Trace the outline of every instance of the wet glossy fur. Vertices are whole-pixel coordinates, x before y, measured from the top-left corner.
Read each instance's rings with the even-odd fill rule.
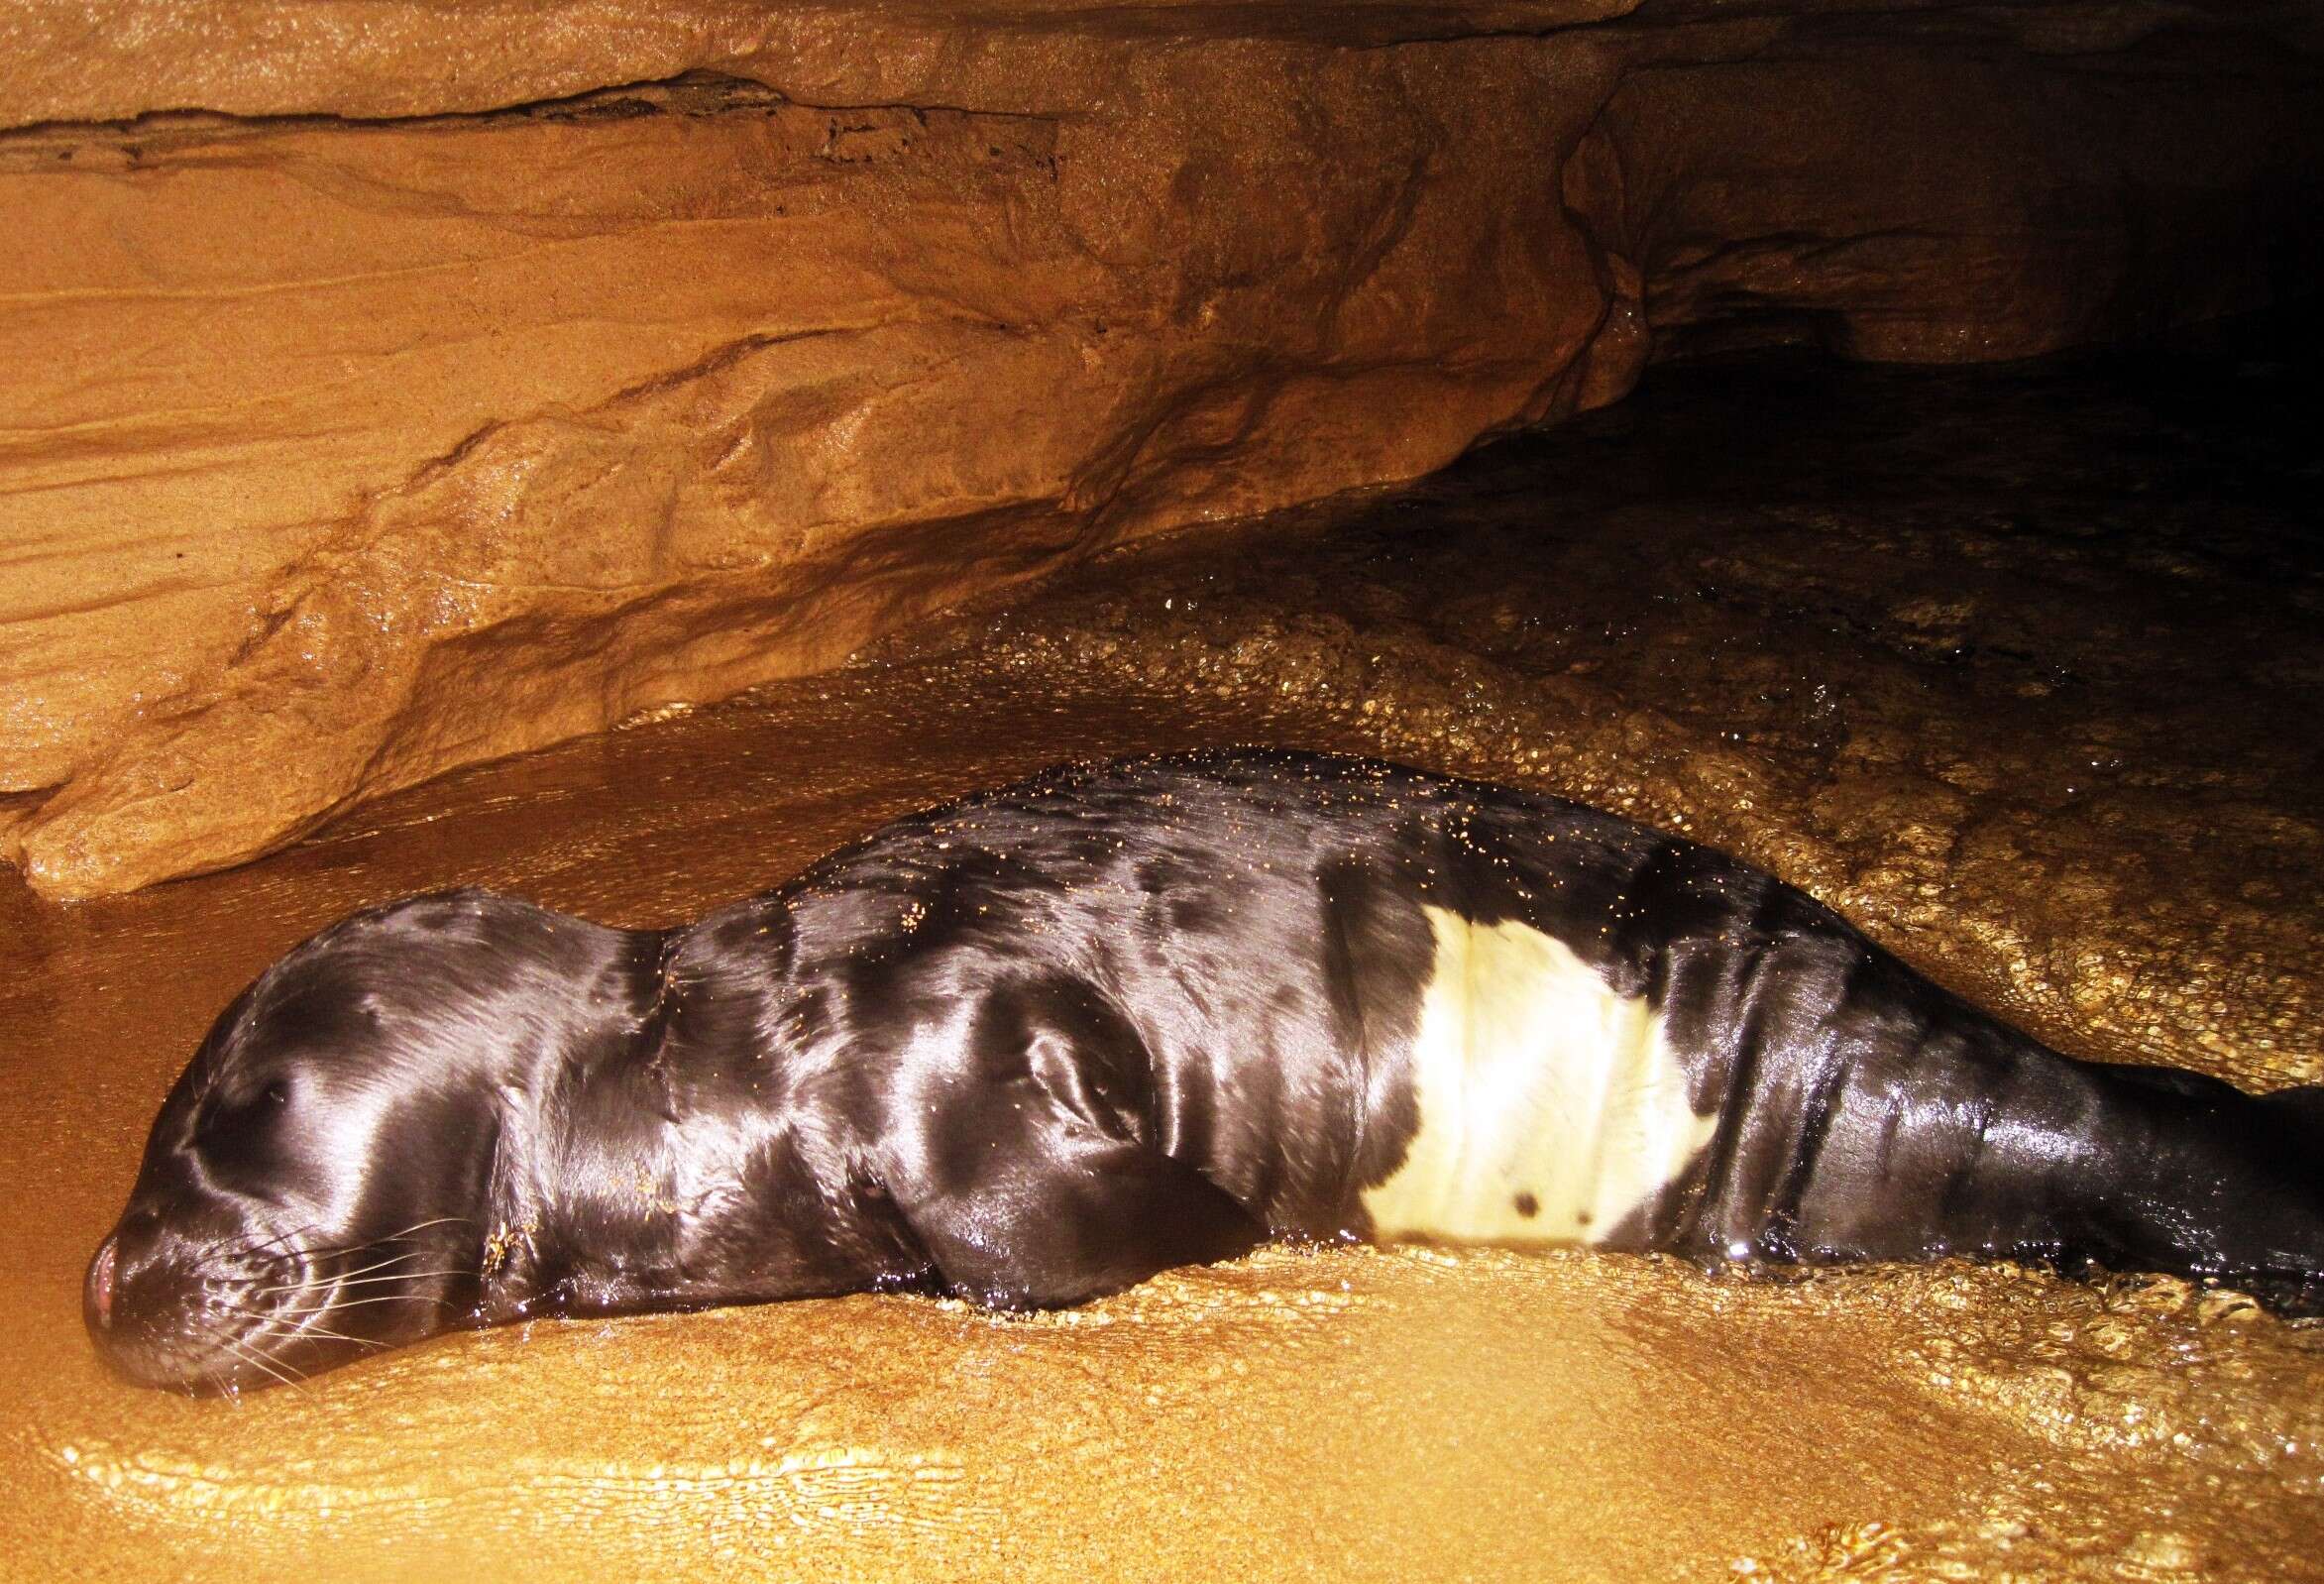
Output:
[[[996,1307],[1068,1303],[1271,1238],[1365,1238],[1365,1192],[1391,1179],[1427,1123],[1415,1101],[1414,1034],[1437,958],[1428,916],[1535,931],[1653,1016],[1709,1143],[1592,1242],[1715,1261],[1779,1262],[2006,1255],[2226,1277],[2294,1311],[2324,1301],[2324,1089],[2260,1098],[2181,1071],[2096,1067],[2058,1057],[1918,976],[1811,899],[1713,850],[1557,800],[1354,759],[1244,751],[1073,768],[896,823],[783,887],[671,933],[612,930],[476,890],[418,898],[360,913],[287,954],[223,1013],[161,1111],[127,1211],[89,1271],[90,1333],[132,1379],[204,1391],[262,1384],[444,1329],[533,1314],[660,1309],[897,1287],[953,1293]]]

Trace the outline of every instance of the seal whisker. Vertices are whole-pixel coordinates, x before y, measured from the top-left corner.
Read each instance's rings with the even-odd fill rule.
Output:
[[[394,1278],[372,1278],[369,1273],[382,1271],[402,1263],[424,1257],[424,1251],[414,1250],[365,1265],[329,1278],[334,1283],[343,1285],[351,1281]]]
[[[445,1306],[447,1301],[432,1295],[418,1294],[399,1294],[368,1297],[342,1301],[335,1300],[310,1309],[280,1311],[290,1315],[322,1314],[371,1303],[402,1301],[423,1301]]]
[[[234,1339],[221,1337],[219,1342],[237,1357],[261,1370],[282,1384],[305,1391],[303,1376],[297,1379],[277,1368],[255,1347],[247,1347]]]
[[[266,1251],[312,1228],[301,1226],[262,1238],[225,1235],[208,1239],[196,1245],[193,1251],[194,1258],[241,1258],[256,1255],[270,1260],[283,1257]]]
[[[303,1245],[265,1252],[259,1257],[272,1267],[285,1269],[304,1264],[313,1264],[348,1256],[358,1256],[369,1251],[373,1239],[337,1245]]]
[[[308,1246],[288,1251],[282,1258],[318,1260],[359,1256],[370,1253],[385,1252],[384,1246],[409,1239],[418,1233],[438,1225],[476,1223],[464,1217],[442,1216],[414,1223],[398,1231],[336,1245]],[[423,1251],[413,1251],[393,1258],[413,1258]]]
[[[292,1239],[312,1230],[311,1226],[304,1225],[286,1229],[268,1237],[251,1239],[232,1247],[231,1252],[245,1255],[260,1252]],[[227,1251],[231,1239],[222,1238],[213,1241],[209,1246],[210,1251],[217,1252]]]
[[[388,1350],[392,1344],[375,1339],[361,1337],[312,1324],[304,1324],[286,1329],[277,1324],[268,1324],[265,1333],[288,1342],[309,1336],[325,1338],[377,1350]]]
[[[449,1269],[395,1272],[385,1275],[330,1281],[328,1285],[335,1291],[350,1288],[393,1282],[416,1281],[429,1278],[465,1276],[472,1273],[461,1269]],[[276,1289],[279,1291],[296,1289]]]
[[[385,1276],[366,1276],[365,1272],[376,1272],[403,1261],[423,1257],[421,1250],[365,1266],[344,1276],[321,1278],[335,1286],[359,1285],[364,1283],[406,1279],[432,1273],[394,1273]],[[250,1296],[263,1296],[273,1293],[288,1291],[298,1291],[318,1284],[302,1280],[254,1290]]]
[[[471,1218],[447,1215],[430,1218],[413,1223],[397,1231],[369,1240],[373,1243],[387,1243],[406,1239],[419,1232],[441,1225],[472,1225],[476,1224]]]
[[[305,1336],[316,1336],[343,1341],[377,1349],[384,1349],[391,1345],[372,1339],[358,1337],[314,1324],[283,1325],[280,1316],[235,1304],[226,1304],[228,1309],[259,1322],[265,1333],[289,1341]]]

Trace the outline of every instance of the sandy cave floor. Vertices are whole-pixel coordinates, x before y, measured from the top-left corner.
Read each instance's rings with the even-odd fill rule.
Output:
[[[2083,1285],[2011,1269],[1868,1270],[1754,1286],[1654,1259],[1417,1250],[1266,1253],[1062,1314],[1004,1320],[919,1298],[872,1298],[456,1336],[235,1403],[194,1403],[114,1383],[79,1334],[79,1268],[120,1205],[150,1114],[211,1016],[266,961],[353,905],[416,889],[478,881],[616,923],[667,923],[771,882],[895,812],[1068,756],[1243,740],[1360,749],[1565,792],[1735,849],[1834,903],[1931,973],[2080,1056],[2177,1060],[2261,1088],[2321,1079],[2323,565],[2314,501],[2324,468],[2293,414],[2318,394],[2270,329],[2197,352],[2101,357],[1980,373],[1847,370],[1779,355],[1665,370],[1621,407],[1490,449],[1435,480],[1126,552],[1004,605],[959,613],[832,675],[453,776],[363,810],[300,848],[240,870],[67,908],[0,877],[0,1163],[12,1188],[0,1278],[17,1319],[0,1342],[0,1546],[14,1577],[268,1578],[323,1562],[344,1579],[485,1567],[492,1577],[744,1577],[2275,1578],[2324,1577],[2324,1327],[2278,1323],[2237,1297],[2156,1279]]]

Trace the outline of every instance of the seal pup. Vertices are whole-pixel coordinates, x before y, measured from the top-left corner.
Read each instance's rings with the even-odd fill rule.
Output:
[[[1254,749],[1069,767],[896,822],[774,890],[673,931],[615,930],[474,889],[360,911],[286,954],[224,1010],[159,1112],[126,1211],[87,1271],[84,1317],[101,1353],[133,1381],[202,1392],[259,1386],[441,1331],[531,1316],[681,1308],[891,1288],[953,1294],[996,1309],[1068,1304],[1268,1240],[1434,1239],[1671,1252],[1711,1266],[1999,1256],[2220,1278],[2290,1313],[2324,1310],[2324,1085],[2258,1097],[2191,1072],[2083,1063],[2055,1054],[1920,976],[1809,896],[1713,849],[1561,800],[1361,759]]]

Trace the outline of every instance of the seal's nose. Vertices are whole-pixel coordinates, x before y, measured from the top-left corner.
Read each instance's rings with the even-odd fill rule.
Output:
[[[84,1284],[84,1319],[91,1330],[100,1332],[110,1329],[116,1277],[117,1238],[109,1235],[91,1261]]]

